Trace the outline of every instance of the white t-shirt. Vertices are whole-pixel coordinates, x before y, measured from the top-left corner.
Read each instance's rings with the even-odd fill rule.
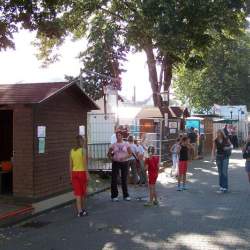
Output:
[[[138,152],[140,155],[144,155],[145,150],[144,149],[142,145],[137,145],[137,148]]]
[[[117,140],[116,133],[114,133],[111,137],[111,144],[113,144],[117,142]]]
[[[130,160],[134,160],[135,159],[134,155],[137,156],[138,150],[137,145],[136,145],[132,143],[130,144],[129,145],[129,146],[133,154],[132,155],[129,159]]]
[[[172,154],[177,154],[177,151],[180,146],[178,145],[180,144],[175,143],[172,147]]]
[[[144,154],[145,158],[148,158],[149,157],[148,153],[148,149],[149,145],[147,139],[145,140],[143,142],[142,141],[140,146],[144,149]]]

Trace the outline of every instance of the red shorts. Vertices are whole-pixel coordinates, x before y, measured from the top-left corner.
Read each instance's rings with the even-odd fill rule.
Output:
[[[72,171],[72,184],[75,196],[80,196],[82,197],[86,195],[87,187],[87,175],[86,171]]]
[[[186,174],[188,166],[188,161],[179,161],[179,174],[181,175]]]
[[[148,176],[149,184],[150,185],[155,185],[156,184],[157,176],[158,178],[158,173],[153,173],[155,172],[151,173],[149,172]]]

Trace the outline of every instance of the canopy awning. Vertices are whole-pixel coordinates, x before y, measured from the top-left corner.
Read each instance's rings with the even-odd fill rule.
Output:
[[[215,123],[220,123],[229,124],[236,123],[240,120],[236,119],[220,119],[212,121]]]

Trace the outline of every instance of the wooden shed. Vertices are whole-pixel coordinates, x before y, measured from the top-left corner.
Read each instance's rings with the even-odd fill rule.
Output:
[[[87,112],[98,108],[94,101],[74,82],[56,82],[52,83],[15,84],[5,85],[0,85],[0,162],[12,161],[13,165],[12,171],[5,171],[0,169],[0,191],[7,192],[15,197],[29,198],[34,199],[51,196],[65,191],[70,188],[69,177],[69,152],[74,143],[76,135],[78,135],[80,130],[86,130],[87,122]],[[6,188],[6,184],[11,186]]]
[[[213,137],[213,121],[215,117],[219,117],[215,115],[211,115],[197,114],[198,115],[193,115],[193,116],[186,119],[186,129],[190,129],[192,127],[198,129],[200,135],[203,134],[205,135],[204,148],[204,150],[203,148],[205,154],[210,154],[212,149],[214,135]]]

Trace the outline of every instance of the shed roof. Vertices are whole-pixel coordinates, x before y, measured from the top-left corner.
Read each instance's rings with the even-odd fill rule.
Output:
[[[72,85],[79,86],[74,82],[49,82],[45,83],[33,83],[11,84],[0,84],[0,105],[13,104],[36,104],[41,103],[72,86]],[[79,91],[87,98],[92,105],[90,106],[94,109],[100,109],[93,100],[78,86]]]
[[[159,118],[163,118],[162,114],[159,108],[157,107],[145,107],[137,114],[136,118],[140,119]]]
[[[163,107],[162,110],[163,113],[167,113],[168,114],[168,118],[185,118],[190,116],[190,115],[187,108],[177,107],[178,106],[173,106],[171,107]]]

